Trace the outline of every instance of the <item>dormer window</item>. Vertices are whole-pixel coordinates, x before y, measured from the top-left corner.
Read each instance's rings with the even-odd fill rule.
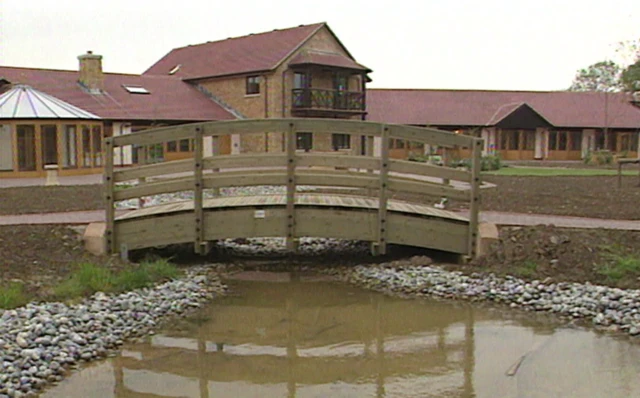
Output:
[[[150,92],[145,88],[141,86],[129,85],[123,85],[123,88],[132,94],[150,94]]]
[[[248,76],[246,79],[246,95],[255,95],[260,94],[260,76]]]

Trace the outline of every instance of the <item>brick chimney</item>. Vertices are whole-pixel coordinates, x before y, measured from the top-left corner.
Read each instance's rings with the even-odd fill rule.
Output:
[[[102,69],[102,56],[93,54],[91,50],[86,52],[88,53],[78,56],[79,64],[79,82],[92,93],[96,94],[101,93],[104,89],[104,77]]]

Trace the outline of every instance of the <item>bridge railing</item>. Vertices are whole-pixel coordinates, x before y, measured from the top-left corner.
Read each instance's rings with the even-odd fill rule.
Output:
[[[115,202],[142,198],[165,193],[192,192],[194,201],[194,241],[197,253],[205,250],[203,204],[204,190],[216,190],[227,187],[260,186],[270,185],[286,187],[287,205],[287,244],[292,251],[295,246],[295,197],[298,186],[341,187],[367,189],[377,193],[378,207],[376,252],[386,252],[386,223],[387,201],[394,192],[409,193],[469,202],[468,256],[475,256],[480,198],[480,166],[482,139],[426,128],[368,122],[327,119],[261,119],[198,123],[153,129],[127,135],[107,138],[104,143],[107,154],[117,152],[117,148],[132,146],[146,148],[167,142],[189,139],[193,142],[193,158],[115,169],[113,156],[106,156],[104,181],[106,189],[106,241],[108,251],[117,252],[115,233]],[[471,169],[465,170],[389,158],[389,139],[397,139],[447,147],[461,146],[472,148]],[[268,133],[282,133],[284,151],[275,153],[251,153],[205,156],[205,142],[226,135],[264,134]],[[348,134],[366,139],[366,153],[362,155],[344,154],[340,152],[305,152],[296,150],[296,136],[297,132]]]

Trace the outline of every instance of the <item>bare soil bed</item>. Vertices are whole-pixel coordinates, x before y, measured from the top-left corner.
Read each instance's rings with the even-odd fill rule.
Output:
[[[526,213],[532,213],[599,218],[614,219],[640,220],[640,206],[635,205],[640,202],[640,189],[637,177],[629,176],[623,178],[622,188],[617,190],[617,176],[562,176],[550,177],[486,176],[486,181],[496,184],[496,188],[483,190],[481,210]]]
[[[17,226],[0,226],[0,286],[13,282],[19,282],[24,283],[29,293],[36,297],[43,297],[50,293],[49,288],[70,274],[74,266],[84,262],[89,262],[110,267],[118,267],[123,266],[118,257],[96,257],[85,251],[79,231],[65,226],[35,225],[21,225]]]
[[[640,232],[597,229],[567,229],[550,226],[535,226],[533,227],[510,227],[500,228],[500,240],[493,245],[488,254],[475,260],[467,265],[453,265],[449,267],[469,272],[491,272],[501,275],[514,275],[530,280],[567,281],[598,284],[626,288],[640,288]]]
[[[73,211],[90,210],[94,210],[103,208],[103,189],[101,184],[93,185],[59,186],[36,186],[5,188],[0,189],[0,215],[23,214],[35,214],[39,213]]]

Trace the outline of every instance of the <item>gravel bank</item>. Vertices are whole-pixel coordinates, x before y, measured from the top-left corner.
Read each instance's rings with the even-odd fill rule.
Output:
[[[149,334],[162,322],[173,317],[186,315],[217,295],[224,294],[225,287],[214,273],[212,267],[198,267],[190,270],[184,278],[164,283],[154,287],[116,295],[98,293],[76,305],[67,305],[60,303],[31,304],[14,310],[0,310],[0,398],[33,396],[49,383],[60,381],[68,370],[82,363],[105,357],[110,354],[128,339]]]
[[[432,297],[442,299],[456,299],[494,302],[530,311],[543,311],[571,318],[590,320],[595,326],[615,332],[624,332],[634,336],[640,336],[640,290],[627,290],[597,285],[564,282],[560,283],[546,283],[539,281],[528,282],[514,277],[501,278],[491,274],[477,274],[465,275],[460,272],[447,271],[435,266],[418,264],[421,262],[428,263],[430,259],[423,257],[416,257],[409,260],[376,265],[359,266],[342,271],[340,275],[343,280],[362,287],[390,294],[408,297]]]

